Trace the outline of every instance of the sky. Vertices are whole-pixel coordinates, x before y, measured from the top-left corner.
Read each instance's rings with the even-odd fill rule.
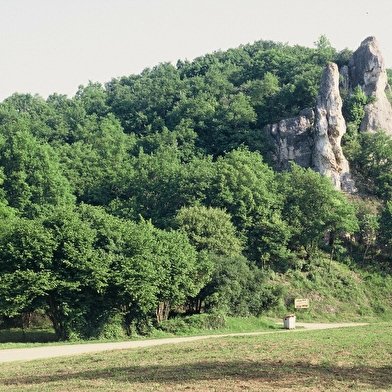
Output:
[[[176,64],[177,60],[189,60],[219,50],[225,50],[260,40],[269,40],[312,47],[321,35],[325,35],[337,50],[348,48],[354,51],[367,36],[376,36],[388,68],[392,68],[392,0],[168,0],[0,0],[0,102],[16,92],[38,94],[45,98],[54,93],[65,94],[71,98],[76,94],[79,85],[87,85],[89,81],[104,83],[118,77],[138,74],[146,67],[150,68],[163,62]]]

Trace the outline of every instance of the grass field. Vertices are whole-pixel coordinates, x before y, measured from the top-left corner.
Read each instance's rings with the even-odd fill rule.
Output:
[[[202,335],[221,334],[247,332],[257,332],[265,330],[281,329],[282,327],[277,324],[278,319],[273,320],[259,317],[246,317],[242,318],[238,317],[226,317],[226,327],[219,329],[207,329],[203,330],[195,328],[189,327],[178,329],[173,333],[165,332],[161,330],[154,330],[151,334],[144,336],[136,336],[132,339],[138,340],[143,339],[149,339],[173,337]],[[0,349],[35,347],[42,345],[53,345],[74,344],[98,342],[108,342],[109,340],[70,341],[59,342],[56,338],[53,329],[31,329],[23,331],[20,329],[10,329],[8,330],[0,330]],[[115,338],[113,341],[117,341]]]
[[[392,390],[392,323],[382,323],[362,327],[281,333],[253,336],[241,336],[210,339],[188,343],[130,350],[123,350],[38,361],[6,363],[0,366],[0,391],[192,391],[387,391]]]

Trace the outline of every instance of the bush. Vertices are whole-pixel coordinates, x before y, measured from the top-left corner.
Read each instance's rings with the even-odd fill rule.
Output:
[[[207,313],[203,314],[199,314],[188,316],[183,317],[179,316],[162,322],[158,324],[157,329],[161,330],[168,333],[177,334],[183,334],[192,333],[198,330],[211,330],[222,329],[226,327],[226,319],[223,314],[219,313]]]
[[[121,314],[116,314],[111,317],[104,323],[98,336],[99,339],[105,339],[112,340],[123,339],[127,337],[127,335],[124,327],[123,318]]]
[[[207,330],[222,329],[226,327],[226,320],[223,314],[219,313],[207,313],[205,314],[200,314],[189,316],[185,318],[186,323],[193,327],[198,329]]]

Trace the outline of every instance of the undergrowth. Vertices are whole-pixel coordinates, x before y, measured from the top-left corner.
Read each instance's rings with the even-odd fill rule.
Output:
[[[280,306],[267,314],[277,317],[286,312],[291,313],[295,312],[300,321],[355,321],[360,320],[369,322],[382,319],[387,320],[392,317],[392,278],[390,274],[372,273],[357,269],[340,262],[331,262],[325,257],[318,257],[301,270],[290,270],[284,274],[276,274],[275,283],[283,284],[285,289]],[[310,305],[308,309],[295,309],[293,301],[297,298],[309,298]]]

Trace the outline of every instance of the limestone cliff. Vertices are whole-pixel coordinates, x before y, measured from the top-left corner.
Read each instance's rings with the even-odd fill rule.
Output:
[[[373,102],[365,105],[365,116],[360,126],[360,131],[374,131],[378,128],[384,129],[388,134],[392,135],[392,108],[386,96],[386,92],[390,87],[388,84],[385,63],[376,39],[375,37],[368,37],[363,41],[358,49],[353,54],[349,60],[348,65],[342,68],[341,73],[344,80],[344,85],[348,90],[349,93],[353,91],[355,87],[360,86],[367,97],[374,96]]]
[[[289,162],[293,161],[299,165],[305,167],[310,167],[312,160],[313,136],[314,113],[313,109],[305,109],[300,112],[299,116],[282,120],[276,124],[267,125],[265,129],[271,140],[275,148],[273,159],[278,170],[285,170],[289,168]]]
[[[342,101],[339,90],[339,72],[336,64],[330,63],[324,68],[316,102],[316,109],[314,133],[314,145],[312,153],[312,166],[315,170],[331,179],[336,189],[341,189],[345,191],[353,192],[355,188],[350,176],[349,164],[344,156],[341,145],[341,140],[346,131],[346,126],[344,118],[342,114]]]
[[[310,167],[331,179],[336,189],[342,189],[349,192],[355,191],[355,186],[350,178],[349,165],[343,154],[341,146],[341,140],[346,130],[346,125],[342,113],[342,101],[339,91],[339,74],[337,64],[330,63],[323,71],[317,99],[315,109],[305,109],[296,117],[282,120],[276,124],[266,125],[265,130],[275,148],[274,158],[276,170],[284,170],[289,168],[290,162],[294,162],[303,167]]]
[[[339,74],[337,65],[332,63],[324,68],[314,110],[310,109],[303,110],[298,117],[282,120],[278,123],[266,126],[265,130],[275,148],[274,159],[278,170],[287,169],[291,160],[304,167],[310,167],[331,179],[336,189],[340,189],[351,193],[356,191],[354,183],[350,177],[349,164],[344,156],[341,146],[341,140],[346,130],[346,124],[342,112],[342,100],[340,95],[339,86],[351,93],[358,85],[368,97],[373,96],[371,102],[364,107],[366,114],[360,126],[361,131],[375,131],[378,127],[383,129],[392,136],[392,109],[385,92],[389,88],[384,60],[374,37],[367,37],[349,59],[348,65],[342,67]]]

